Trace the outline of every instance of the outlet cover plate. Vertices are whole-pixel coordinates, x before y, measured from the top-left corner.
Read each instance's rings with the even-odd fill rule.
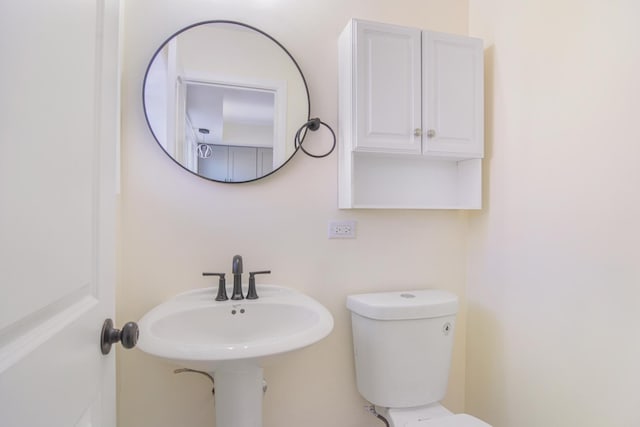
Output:
[[[328,228],[328,239],[356,239],[356,220],[342,220],[340,221],[330,221]]]

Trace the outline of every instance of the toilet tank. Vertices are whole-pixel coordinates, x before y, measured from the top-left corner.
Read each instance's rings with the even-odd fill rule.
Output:
[[[456,295],[444,291],[428,289],[411,291],[360,294],[347,296],[347,307],[351,312],[357,388],[362,396],[373,404],[384,407],[397,408],[419,406],[440,401],[446,394],[455,329],[455,319],[458,308],[458,299]]]

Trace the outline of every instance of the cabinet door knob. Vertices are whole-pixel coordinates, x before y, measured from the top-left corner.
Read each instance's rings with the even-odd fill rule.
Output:
[[[435,130],[431,129],[430,128],[427,132],[427,136],[428,138],[432,138],[436,136],[436,134]]]
[[[414,136],[417,137],[422,136],[422,130],[421,128],[417,128],[415,129],[414,130]]]

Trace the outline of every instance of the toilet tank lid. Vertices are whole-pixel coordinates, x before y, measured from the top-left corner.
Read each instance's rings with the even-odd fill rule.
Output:
[[[367,318],[382,320],[403,320],[440,317],[456,314],[458,309],[458,298],[454,293],[433,289],[374,293],[351,295],[347,297],[347,308],[351,311]]]

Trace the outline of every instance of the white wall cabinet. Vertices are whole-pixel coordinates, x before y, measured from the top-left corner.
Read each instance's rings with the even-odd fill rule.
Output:
[[[483,42],[478,39],[352,19],[339,39],[339,101],[340,173],[339,208],[411,208],[434,209],[479,209],[481,205],[481,159],[483,155]]]

